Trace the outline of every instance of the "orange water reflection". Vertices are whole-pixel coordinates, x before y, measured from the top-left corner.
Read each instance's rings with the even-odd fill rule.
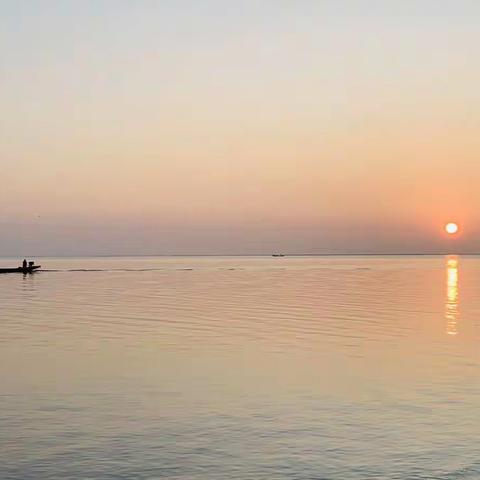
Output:
[[[458,300],[459,295],[458,280],[458,258],[455,256],[448,256],[446,259],[446,283],[447,287],[445,307],[446,329],[447,334],[452,335],[456,335],[458,332],[458,319],[459,315]]]

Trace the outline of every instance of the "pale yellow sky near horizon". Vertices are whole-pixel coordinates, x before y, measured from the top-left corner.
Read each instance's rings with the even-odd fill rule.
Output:
[[[0,24],[1,175],[0,222],[14,229],[0,244],[0,255],[27,249],[36,252],[104,253],[110,251],[132,253],[256,253],[276,248],[287,251],[430,251],[451,248],[440,229],[447,220],[459,221],[463,230],[457,241],[459,250],[476,251],[480,214],[478,112],[480,69],[476,51],[480,36],[476,23],[480,5],[471,1],[378,2],[374,1],[223,2],[113,1],[45,1],[17,2],[0,0],[3,15]],[[27,234],[29,226],[43,232],[34,238]]]

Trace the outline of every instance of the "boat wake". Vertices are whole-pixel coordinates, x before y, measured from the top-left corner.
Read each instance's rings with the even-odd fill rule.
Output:
[[[139,272],[162,271],[191,271],[196,270],[193,268],[179,268],[175,269],[155,268],[130,269],[126,268],[104,269],[91,269],[85,268],[83,269],[43,269],[38,272],[48,273],[55,272]],[[227,269],[230,270],[236,270],[234,269]]]

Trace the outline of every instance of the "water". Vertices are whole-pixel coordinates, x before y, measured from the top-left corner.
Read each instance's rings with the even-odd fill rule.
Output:
[[[0,479],[102,479],[472,479],[480,478],[480,350],[480,257],[139,257],[135,258],[45,258],[40,261],[48,271],[26,276],[18,274],[0,275]],[[12,265],[16,260],[0,259],[0,266]]]

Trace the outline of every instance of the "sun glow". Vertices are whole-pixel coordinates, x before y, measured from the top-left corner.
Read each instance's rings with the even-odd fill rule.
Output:
[[[458,225],[455,223],[447,223],[445,226],[445,231],[449,234],[454,234],[458,232]]]

